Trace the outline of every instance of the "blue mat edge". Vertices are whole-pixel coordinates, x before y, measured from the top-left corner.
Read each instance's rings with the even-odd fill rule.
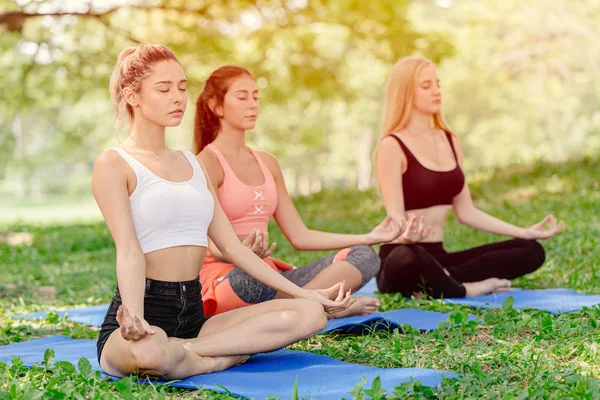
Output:
[[[262,355],[282,351],[312,355],[326,358],[330,362],[340,365],[348,365],[364,367],[384,372],[396,369],[407,371],[429,372],[435,375],[436,386],[434,388],[441,386],[445,379],[460,378],[463,374],[458,374],[452,371],[444,370],[438,370],[423,368],[390,368],[378,367],[342,361],[332,357],[324,355],[303,351],[281,349],[271,352],[258,354]],[[223,394],[229,394],[243,398],[250,398],[246,395],[229,390],[224,386],[220,387],[216,385],[200,386],[196,384],[187,384],[175,386],[171,384],[184,381],[189,378],[178,380],[163,381],[137,380],[136,383],[141,384],[155,384],[194,390],[208,390]],[[4,346],[19,345],[29,342],[58,339],[55,344],[61,345],[65,342],[75,341],[82,342],[97,342],[92,339],[75,339],[62,335],[56,335],[33,339],[28,341],[18,342],[0,346],[0,351]],[[92,370],[100,372],[100,377],[113,381],[122,379],[107,374],[99,368]],[[369,388],[373,381],[383,374],[378,374],[368,379],[363,385],[364,388]],[[44,361],[39,361],[30,365],[24,364],[25,367],[30,368],[39,364]],[[42,346],[47,349],[52,348],[53,341]],[[386,389],[386,394],[391,394],[394,389]],[[72,363],[77,370],[79,370],[77,363]],[[269,396],[282,396],[282,394],[272,394]],[[363,378],[367,377],[367,372],[363,373]],[[60,361],[60,359],[54,359],[53,363]],[[418,382],[419,380],[414,380],[411,376],[411,381]],[[294,387],[290,387],[291,394]],[[11,358],[20,357],[18,355]],[[355,388],[353,387],[348,390]]]

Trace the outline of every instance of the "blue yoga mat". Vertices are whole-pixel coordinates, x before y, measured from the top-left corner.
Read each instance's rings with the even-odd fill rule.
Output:
[[[383,388],[391,392],[394,387],[411,380],[420,381],[423,385],[435,387],[440,385],[443,377],[456,377],[453,372],[413,368],[380,368],[347,363],[325,356],[299,351],[280,350],[269,353],[262,353],[254,356],[244,364],[224,371],[203,375],[197,375],[169,385],[191,389],[204,388],[226,393],[222,386],[235,395],[250,398],[262,399],[272,395],[279,396],[285,399],[291,399],[294,383],[297,377],[299,398],[314,399],[339,399],[343,397],[350,398],[349,392],[365,377],[367,381],[364,387],[370,388],[374,379],[379,376]],[[62,336],[55,336],[0,347],[0,361],[9,363],[14,356],[19,356],[26,366],[30,366],[43,360],[44,353],[47,348],[53,348],[56,361],[68,361],[76,366],[79,358],[83,357],[89,359],[95,371],[100,369],[96,358],[96,342],[92,340],[72,339]]]
[[[588,294],[584,294],[568,289],[559,288],[557,289],[541,289],[537,290],[513,289],[506,293],[490,294],[482,296],[465,298],[451,298],[444,300],[448,303],[453,304],[459,304],[483,309],[490,308],[501,308],[504,301],[508,296],[513,296],[514,300],[513,308],[518,309],[526,309],[528,308],[542,310],[554,313],[562,313],[578,311],[585,307],[591,307],[600,304],[600,295]],[[375,279],[371,279],[365,286],[355,293],[355,295],[362,295],[366,297],[373,297],[378,290]]]
[[[373,278],[367,282],[363,287],[353,294],[357,296],[361,295],[365,297],[376,297],[378,296],[374,293],[379,291],[375,278]]]
[[[68,316],[68,319],[74,322],[86,325],[100,327],[108,310],[109,305],[106,304],[101,305],[86,307],[63,310],[51,310],[57,313],[59,317]],[[46,318],[48,311],[38,311],[32,313],[16,315],[12,318],[36,319],[41,318]]]
[[[505,300],[511,295],[514,299],[513,309],[535,309],[544,310],[553,313],[564,313],[578,311],[585,307],[590,307],[600,304],[600,295],[586,294],[582,294],[569,289],[559,289],[525,290],[513,289],[508,292],[475,297],[457,298],[450,298],[445,300],[447,303],[464,305],[482,309],[491,308],[501,308]]]
[[[346,334],[360,334],[369,332],[378,329],[394,329],[401,325],[408,324],[415,328],[424,332],[436,329],[440,323],[448,320],[449,315],[443,313],[413,309],[402,309],[376,313],[364,316],[356,316],[330,320],[326,328],[321,333],[333,331]],[[60,311],[56,311],[58,315],[62,317],[67,315],[69,320],[83,324],[100,327],[102,323],[109,305],[99,305],[90,307],[73,309]],[[33,313],[15,316],[15,318],[25,318],[29,319],[44,318],[48,315],[46,311],[39,311]],[[476,317],[470,316],[471,320]]]
[[[449,314],[442,313],[417,309],[401,309],[383,312],[378,312],[364,316],[357,316],[335,319],[329,321],[327,327],[320,333],[335,331],[339,333],[352,334],[358,334],[367,333],[377,329],[394,329],[404,324],[408,324],[422,332],[430,331],[438,328],[439,324],[443,322],[448,322]],[[474,315],[469,315],[469,320],[478,319]]]

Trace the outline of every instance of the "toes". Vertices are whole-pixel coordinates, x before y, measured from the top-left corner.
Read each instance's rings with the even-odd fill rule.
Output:
[[[376,298],[365,298],[366,305],[367,304],[371,306],[375,306],[378,307],[379,305],[379,300]]]

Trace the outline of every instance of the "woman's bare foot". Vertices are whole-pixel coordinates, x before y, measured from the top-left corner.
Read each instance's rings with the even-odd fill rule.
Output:
[[[375,298],[359,296],[353,304],[345,310],[337,313],[329,314],[328,317],[330,319],[334,319],[352,316],[361,315],[367,315],[377,311],[380,304],[379,300]]]
[[[507,292],[510,288],[511,285],[509,280],[496,278],[490,278],[482,281],[476,282],[463,283],[466,290],[466,296],[469,297],[484,295],[490,293],[496,293]]]
[[[228,356],[208,357],[201,357],[207,359],[211,359],[213,363],[212,369],[213,370],[209,372],[215,372],[220,371],[234,367],[242,364],[246,362],[250,357],[250,355],[236,355],[232,356]]]
[[[230,356],[206,357],[204,356],[201,358],[205,359],[211,359],[214,365],[211,372],[221,371],[244,363],[252,356],[248,355],[234,355]],[[189,342],[184,342],[183,345],[184,348],[189,351],[194,352],[193,344]],[[184,341],[187,339],[180,339],[178,337],[176,341]]]
[[[230,367],[236,366],[245,363],[250,357],[250,355],[240,355],[236,356],[232,356],[226,357]]]

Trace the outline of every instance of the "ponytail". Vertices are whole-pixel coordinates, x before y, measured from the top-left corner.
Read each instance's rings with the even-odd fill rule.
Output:
[[[115,118],[118,126],[124,126],[128,128],[134,117],[133,107],[127,103],[124,97],[124,90],[128,88],[136,92],[139,92],[141,81],[150,74],[152,65],[160,61],[171,60],[179,62],[173,52],[165,46],[159,45],[149,45],[141,44],[137,46],[125,48],[119,55],[117,61],[110,78],[109,89],[110,95],[113,102]],[[127,123],[123,123],[125,110],[128,118]]]

